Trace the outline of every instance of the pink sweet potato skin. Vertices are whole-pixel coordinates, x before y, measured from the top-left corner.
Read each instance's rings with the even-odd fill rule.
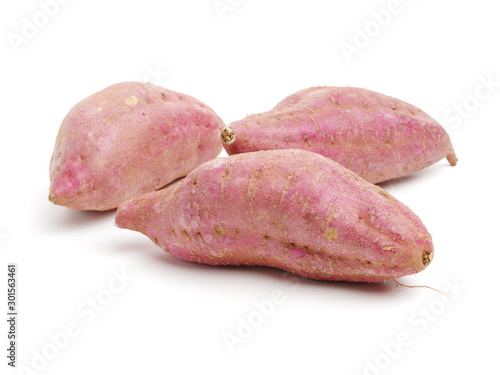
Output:
[[[133,82],[123,82],[109,87],[86,98],[71,109],[60,127],[50,165],[50,176],[51,182],[49,198],[53,203],[75,209],[86,210],[107,210],[115,208],[123,201],[146,192],[153,191],[188,173],[202,163],[216,157],[222,150],[219,137],[223,122],[212,109],[193,97],[147,83]]]
[[[268,112],[248,116],[229,125],[236,137],[234,143],[224,146],[229,155],[262,150],[293,148],[312,151],[332,159],[370,182],[375,183],[407,175],[433,164],[446,156],[453,166],[457,161],[449,136],[440,124],[418,108],[402,101],[367,89],[347,87],[315,87],[302,90],[286,98]]]
[[[424,269],[433,258],[432,238],[419,218],[404,205],[379,187],[368,182],[333,161],[318,154],[302,150],[273,150],[240,154],[229,157],[216,159],[201,165],[180,182],[166,189],[146,194],[123,203],[118,207],[116,226],[142,232],[166,251],[181,259],[212,265],[259,265],[279,268],[297,275],[314,279],[365,282],[375,282],[416,273]]]

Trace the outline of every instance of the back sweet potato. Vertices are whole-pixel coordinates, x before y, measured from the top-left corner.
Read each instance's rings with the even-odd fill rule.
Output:
[[[158,189],[187,174],[202,163],[216,157],[222,150],[219,135],[225,124],[213,110],[195,98],[148,83],[134,82],[123,82],[109,87],[83,100],[73,107],[61,124],[50,164],[50,176],[51,182],[49,198],[53,203],[71,208],[83,210],[107,210],[115,208],[123,201],[144,193]]]
[[[438,122],[420,109],[402,101],[367,89],[347,87],[312,87],[298,92],[286,98],[268,112],[251,115],[230,124],[224,131],[221,138],[229,155],[260,150],[285,149],[302,149],[318,153],[335,161],[359,175],[368,181],[374,183],[408,175],[429,166],[446,157],[451,165],[456,165],[457,159],[448,134]]]

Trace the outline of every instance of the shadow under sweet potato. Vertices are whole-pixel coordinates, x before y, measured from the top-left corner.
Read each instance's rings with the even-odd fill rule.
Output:
[[[102,223],[100,222],[109,221],[112,228],[114,218],[116,214],[116,210],[100,211],[82,211],[54,205],[47,200],[46,203],[37,206],[35,215],[39,225],[46,232],[65,232],[71,230],[75,230]]]
[[[165,267],[165,277],[169,278],[169,271],[173,266],[177,271],[182,270],[182,274],[186,276],[186,281],[192,281],[193,277],[203,279],[205,283],[215,278],[220,280],[220,278],[227,279],[228,287],[233,283],[243,282],[250,278],[256,283],[261,283],[265,279],[270,279],[274,282],[281,280],[288,287],[292,288],[296,285],[300,285],[300,288],[325,289],[347,290],[359,293],[382,293],[386,294],[394,292],[394,286],[388,283],[381,282],[371,283],[314,280],[296,276],[286,271],[280,269],[264,266],[215,266],[191,262],[182,260],[164,251],[152,243],[145,243],[142,241],[133,241],[135,242],[122,243],[115,247],[115,251],[120,252],[126,251],[127,252],[135,251],[141,254],[146,262],[152,262],[156,268],[159,264]]]

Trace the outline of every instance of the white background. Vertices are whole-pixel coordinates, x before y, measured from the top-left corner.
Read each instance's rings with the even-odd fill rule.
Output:
[[[390,19],[375,21],[375,14],[388,9],[390,1],[304,1],[222,0],[231,7],[220,18],[211,0],[185,1],[69,1],[45,17],[38,1],[2,1],[0,14],[1,152],[0,221],[0,311],[6,311],[7,263],[18,264],[18,363],[26,368],[17,373],[6,366],[7,326],[2,314],[0,373],[81,374],[311,374],[382,374],[498,373],[499,325],[495,302],[498,296],[499,230],[498,167],[494,161],[499,138],[500,26],[497,3],[490,0],[462,1],[402,0]],[[76,212],[48,202],[48,166],[57,130],[66,112],[81,99],[112,84],[126,80],[149,81],[197,97],[214,108],[227,124],[249,114],[268,110],[280,100],[299,89],[317,85],[366,87],[417,105],[441,122],[450,134],[460,161],[454,169],[444,160],[412,176],[381,185],[420,215],[434,239],[435,259],[425,272],[399,280],[410,285],[428,285],[445,292],[452,302],[430,289],[398,287],[395,283],[359,284],[286,279],[284,271],[261,268],[218,268],[177,261],[139,233],[114,228],[114,211],[103,213]],[[235,335],[248,318],[256,327],[231,349],[224,340],[225,333]],[[68,323],[76,326],[76,335],[54,347],[50,337],[64,331]],[[264,319],[255,304],[271,298],[272,293],[283,293]],[[117,274],[125,272],[131,280],[114,294],[106,290]],[[359,50],[348,59],[341,49],[342,42],[352,44]],[[98,296],[106,304],[90,314],[89,299]],[[364,47],[358,30],[367,29],[371,36]],[[28,29],[25,22],[38,22],[38,33]],[[498,83],[489,89],[480,82],[490,79]],[[25,39],[16,46],[14,34]],[[463,114],[453,113],[465,103]],[[404,335],[404,343],[393,344]],[[49,358],[44,363],[37,353]]]

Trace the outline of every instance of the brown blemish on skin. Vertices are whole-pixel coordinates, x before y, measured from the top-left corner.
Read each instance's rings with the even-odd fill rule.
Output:
[[[251,148],[253,147],[252,140],[246,135],[244,135],[243,138],[242,142],[243,142],[245,148]]]
[[[383,190],[381,188],[378,192],[380,195],[387,199],[388,199],[392,200],[393,198],[390,194]]]
[[[327,214],[326,226],[328,227],[332,221],[335,213],[335,209],[331,209],[333,208],[337,200],[337,198],[334,198],[330,204],[327,210],[328,216]]]
[[[324,234],[324,238],[329,240],[331,241],[335,241],[337,238],[337,229],[328,227],[327,229],[326,227]]]
[[[275,225],[276,229],[280,232],[285,234],[288,232],[288,228],[285,223],[279,220],[275,220],[274,222],[273,220],[273,225]]]
[[[158,245],[159,241],[157,237],[153,237],[155,238],[153,240],[156,245]]]
[[[189,253],[192,257],[192,258],[196,260],[197,262],[202,263],[202,261],[201,257],[197,254],[191,251],[189,251]]]
[[[309,111],[311,113],[316,114],[321,112],[321,110],[317,108],[311,108],[305,105],[302,106]]]
[[[133,95],[131,96],[129,96],[125,101],[127,105],[131,105],[132,106],[138,104],[139,101],[137,97]]]
[[[313,122],[313,123],[318,133],[320,130],[320,128],[318,124],[315,120],[314,117],[310,116],[307,117]]]
[[[308,248],[307,246],[303,246],[299,244],[297,244],[293,241],[285,239],[280,241],[281,246],[287,250],[288,251],[299,248],[309,249]],[[265,237],[267,237],[266,235]]]
[[[356,259],[361,266],[365,267],[370,265],[373,263],[369,260],[365,259]]]
[[[426,250],[422,253],[422,262],[425,268],[428,264],[429,265],[433,258],[433,253],[430,252]]]
[[[191,238],[189,234],[186,230],[182,230],[182,233],[185,237],[187,241],[188,239],[188,242]]]
[[[203,241],[203,238],[201,232],[197,231],[199,232],[196,232],[196,236],[198,240],[199,241]]]
[[[252,200],[255,195],[256,190],[256,186],[260,178],[262,171],[263,170],[259,169],[254,172],[249,180],[247,188],[247,197]]]
[[[283,202],[291,184],[291,178],[294,177],[289,174],[284,186],[282,190],[282,192],[280,200],[280,204],[283,203]]]
[[[306,216],[304,216],[306,220],[309,218],[313,219],[312,215],[307,211],[306,210],[310,203],[311,198],[309,195],[305,200],[303,204],[302,203],[302,208],[301,212]]]
[[[307,143],[309,147],[311,145],[311,141],[309,139],[308,135],[304,135],[303,139],[305,143]]]
[[[213,228],[213,232],[216,236],[218,238],[222,240],[224,238],[225,232],[223,227],[222,224],[218,224],[220,225],[215,225]]]
[[[221,177],[223,179],[229,179],[230,173],[231,175],[232,163],[230,162],[228,162],[224,171]]]
[[[48,196],[49,201],[55,204],[56,204],[56,202],[55,195],[51,194]]]

